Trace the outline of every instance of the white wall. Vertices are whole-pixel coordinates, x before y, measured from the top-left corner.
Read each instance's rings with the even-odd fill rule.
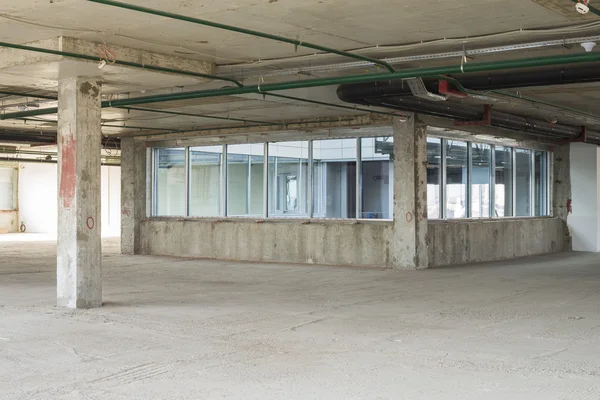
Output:
[[[568,224],[572,237],[573,250],[599,252],[600,248],[599,224],[600,210],[600,198],[598,192],[600,188],[598,184],[600,161],[600,151],[596,145],[577,143],[572,143],[571,147],[570,162],[572,201],[572,214],[568,216]]]
[[[26,224],[27,232],[36,233],[56,234],[57,230],[57,164],[46,164],[24,163],[19,170],[19,191],[18,195],[20,220]],[[102,166],[101,171],[101,200],[102,236],[120,236],[120,167],[112,167]]]

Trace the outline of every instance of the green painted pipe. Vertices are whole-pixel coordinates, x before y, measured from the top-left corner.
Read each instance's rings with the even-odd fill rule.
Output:
[[[331,48],[303,41],[243,28],[214,22],[187,16],[172,13],[120,2],[108,0],[87,0],[96,3],[103,4],[121,8],[183,21],[249,35],[291,44],[297,47],[304,47],[328,53],[335,54],[363,61],[367,61],[384,67],[389,71],[393,73],[395,70],[391,65],[381,60]]]
[[[239,87],[243,86],[240,82],[232,78],[218,76],[194,72],[175,69],[155,66],[121,60],[116,59],[113,64],[132,67],[161,72],[172,73],[176,74],[196,77],[206,79],[228,81],[233,83]],[[21,50],[48,54],[60,56],[99,62],[99,57],[76,53],[68,52],[16,44],[4,42],[0,42],[0,47],[11,48]]]
[[[595,62],[600,62],[600,53],[591,52],[582,54],[553,56],[534,58],[463,64],[465,65],[444,66],[408,69],[393,73],[353,75],[328,78],[320,78],[241,87],[203,90],[159,95],[144,96],[140,97],[107,101],[102,101],[102,107],[123,107],[142,104],[157,103],[171,101],[246,94],[267,94],[271,91],[276,91],[344,84],[361,83],[442,75],[478,72],[497,70],[509,70],[576,63]],[[7,114],[0,114],[0,120],[22,117],[57,113],[57,107],[37,110],[30,110]]]

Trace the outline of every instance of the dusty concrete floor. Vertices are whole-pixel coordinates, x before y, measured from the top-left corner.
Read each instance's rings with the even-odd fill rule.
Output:
[[[585,254],[553,255],[512,262],[418,272],[400,272],[329,267],[256,264],[118,255],[114,239],[105,246],[104,308],[78,312],[55,308],[55,263],[53,242],[0,243],[0,399],[504,399],[600,399],[600,256]]]

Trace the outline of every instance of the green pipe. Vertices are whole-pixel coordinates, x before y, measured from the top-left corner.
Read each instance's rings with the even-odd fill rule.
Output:
[[[313,100],[300,98],[292,96],[282,95],[271,93],[265,93],[269,96],[281,98],[298,101],[325,106],[338,108],[351,110],[356,111],[362,111],[382,115],[399,116],[399,114],[388,112],[367,109],[358,107],[348,106],[324,102]]]
[[[383,61],[373,58],[335,49],[295,39],[291,39],[284,37],[244,28],[218,23],[196,18],[172,13],[120,2],[108,0],[87,0],[92,2],[121,8],[183,21],[230,31],[292,44],[297,47],[303,47],[343,56],[363,61],[367,61],[384,67],[392,74],[395,70],[391,65]]]
[[[589,9],[592,13],[600,16],[600,10],[588,4]],[[574,4],[578,3],[578,0],[571,0]]]
[[[489,71],[496,70],[508,70],[575,63],[594,62],[600,61],[600,53],[585,53],[581,54],[553,56],[545,57],[464,64],[465,65],[443,66],[409,69],[393,73],[353,75],[328,78],[320,78],[232,88],[213,89],[129,98],[102,102],[102,107],[122,107],[143,104],[157,103],[171,101],[246,94],[267,94],[272,91],[286,90],[344,84],[361,83],[442,75]],[[57,113],[57,108],[48,108],[40,110],[31,110],[0,115],[0,120],[15,118],[26,116],[53,114]]]
[[[218,76],[194,72],[175,69],[155,66],[120,60],[116,59],[114,64],[156,71],[197,77],[206,79],[228,81],[233,83],[239,87],[243,86],[240,82],[232,78]],[[0,42],[0,47],[11,48],[21,50],[55,55],[60,56],[99,62],[99,57],[82,54],[35,47],[4,42]]]
[[[200,114],[179,112],[154,109],[134,107],[117,107],[121,109],[148,112],[159,113],[178,116],[185,116],[223,120],[235,121],[247,123],[255,123],[267,125],[278,125],[280,124],[270,121],[265,121],[245,119],[240,118],[228,117],[213,116]]]

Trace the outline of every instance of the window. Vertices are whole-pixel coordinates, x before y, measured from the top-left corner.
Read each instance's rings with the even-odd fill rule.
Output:
[[[155,150],[155,184],[156,188],[155,193],[155,210],[154,215],[161,216],[182,216],[186,215],[185,204],[185,186],[186,182],[185,163],[185,148],[160,148]]]
[[[467,217],[467,165],[467,142],[452,140],[446,140],[446,195],[445,214],[446,218],[463,218]]]
[[[376,137],[374,138],[361,138],[361,213],[360,218],[371,219],[393,219],[393,152],[394,148],[393,137]]]
[[[268,216],[308,216],[308,181],[309,141],[288,142],[268,143]]]
[[[16,210],[16,194],[17,172],[18,170],[14,168],[0,168],[0,210]]]
[[[532,198],[531,183],[532,163],[531,152],[530,150],[516,149],[515,154],[515,167],[516,171],[515,190],[515,216],[531,216],[531,202]]]
[[[441,178],[441,139],[428,137],[427,140],[427,196],[428,218],[432,219],[441,218],[440,196]]]
[[[471,217],[476,218],[486,218],[490,217],[491,164],[491,145],[480,143],[471,143]]]
[[[494,212],[494,217],[507,217],[513,215],[513,200],[512,196],[513,190],[513,170],[512,149],[507,147],[497,146],[495,148],[495,178],[494,197],[495,201]]]
[[[357,158],[357,139],[331,139],[329,140],[313,140],[313,216],[323,218],[356,218]]]
[[[227,181],[228,188],[227,201],[227,216],[262,216],[264,212],[263,206],[264,198],[264,180],[263,176],[264,168],[264,144],[243,144],[241,145],[229,145],[227,148]]]
[[[535,151],[534,156],[534,169],[535,173],[534,178],[534,189],[535,209],[534,216],[544,216],[549,215],[549,195],[548,184],[549,180],[548,173],[549,166],[548,159],[548,153],[540,151]]]
[[[221,213],[221,198],[222,162],[223,146],[190,147],[190,181],[189,216],[219,216]]]

